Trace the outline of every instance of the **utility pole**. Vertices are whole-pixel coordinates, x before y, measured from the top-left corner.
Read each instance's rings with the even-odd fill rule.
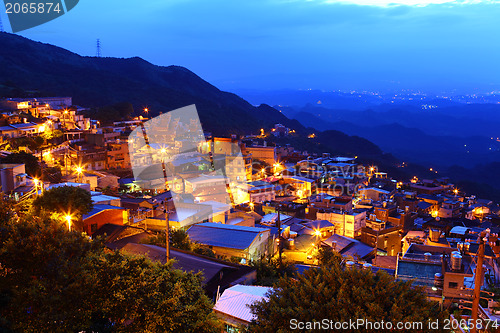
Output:
[[[165,215],[166,227],[166,257],[167,263],[170,259],[170,255],[169,234],[169,215],[170,211],[167,210],[167,200],[166,197],[164,201],[163,199],[163,210]]]
[[[167,263],[170,259],[170,255],[169,236],[170,232],[169,227],[169,213],[170,213],[167,209],[167,199],[166,197],[163,201],[163,205],[165,217],[166,225],[166,257]],[[165,184],[165,188],[167,192],[169,191],[167,179],[166,168],[166,166],[162,155],[162,167],[164,180]]]
[[[278,236],[278,243],[279,259],[280,269],[282,266],[282,249],[281,230],[281,225],[280,216],[281,206],[279,203],[277,206],[277,214],[278,212],[277,218]]]
[[[169,235],[170,234],[169,229],[169,215],[170,211],[167,210],[167,199],[166,196],[162,203],[163,207],[163,211],[165,215],[166,227],[166,257],[167,263],[170,259]],[[143,136],[147,147],[148,147],[150,156],[152,162],[154,161],[148,136],[145,128],[144,123],[141,122],[140,124]],[[163,177],[166,191],[165,193],[169,191],[165,162],[163,156],[161,156],[161,165],[163,173]]]
[[[64,151],[64,157],[65,171],[66,177],[68,174],[68,163],[67,159],[68,160],[67,156],[68,152],[68,147],[66,147]]]
[[[381,226],[377,227],[377,237],[375,243],[375,266],[377,262],[378,247],[379,235],[379,233],[380,227]]]
[[[489,228],[485,231],[481,232],[479,239],[479,247],[477,253],[477,263],[475,271],[474,286],[473,300],[472,307],[472,321],[473,323],[472,328],[472,332],[476,333],[477,329],[476,325],[478,317],[478,312],[480,296],[483,279],[482,277],[483,273],[483,263],[485,247],[485,241],[487,241],[489,236]]]

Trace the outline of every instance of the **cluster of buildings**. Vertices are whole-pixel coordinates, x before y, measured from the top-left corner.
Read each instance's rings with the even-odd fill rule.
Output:
[[[34,136],[61,128],[69,129],[86,130],[90,129],[92,125],[91,119],[84,116],[84,112],[88,109],[72,105],[72,97],[52,97],[50,98],[31,98],[27,99],[19,98],[12,98],[0,100],[0,137],[13,138],[17,138],[27,136]]]
[[[204,133],[204,139],[187,152],[191,141],[187,135],[171,135],[176,132],[193,133],[193,124],[182,125],[174,120],[172,127],[157,135],[168,144],[162,145],[152,141],[140,147],[130,140],[130,134],[141,129],[143,118],[120,122],[104,127],[80,115],[78,108],[71,112],[71,99],[4,100],[0,103],[17,109],[2,114],[8,123],[0,128],[0,135],[6,139],[24,135],[36,135],[47,129],[33,121],[34,132],[10,130],[29,123],[14,124],[15,117],[25,112],[64,131],[63,141],[41,153],[44,164],[63,166],[64,183],[44,184],[44,188],[67,185],[85,188],[92,194],[94,209],[83,217],[82,225],[85,232],[92,237],[105,235],[107,247],[146,255],[165,262],[165,249],[140,243],[151,235],[165,230],[167,219],[171,227],[184,229],[191,240],[216,254],[213,258],[175,249],[171,252],[179,268],[205,272],[204,284],[208,294],[217,300],[214,311],[226,322],[226,332],[251,321],[251,315],[244,304],[264,297],[269,288],[250,286],[255,279],[255,270],[247,264],[264,258],[283,256],[299,265],[314,267],[317,263],[316,254],[320,248],[330,248],[343,256],[346,268],[357,266],[375,271],[383,270],[400,280],[411,280],[426,288],[429,297],[446,306],[470,299],[474,287],[500,283],[500,207],[491,201],[463,193],[445,178],[397,180],[373,166],[359,164],[356,157],[338,157],[325,153],[320,156],[297,151],[291,146],[278,147],[266,142],[265,135],[223,138]],[[22,199],[37,183],[27,175],[22,164],[0,164],[1,191]],[[143,176],[159,164],[164,172],[176,175],[164,180]],[[144,168],[139,178],[123,171],[130,170],[138,162],[151,168]],[[278,124],[269,132],[282,137],[292,131]],[[494,303],[487,308],[480,307],[482,316],[495,319]],[[163,159],[165,154],[181,156],[174,159]],[[476,267],[480,256],[482,264],[480,270]],[[103,194],[105,188],[114,193]]]

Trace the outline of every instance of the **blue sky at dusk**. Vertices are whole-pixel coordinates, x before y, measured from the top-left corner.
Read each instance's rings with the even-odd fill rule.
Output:
[[[80,54],[94,56],[96,39],[101,38],[103,56],[124,57],[139,56],[155,64],[185,66],[210,82],[225,90],[245,88],[254,89],[271,89],[290,88],[387,90],[392,89],[421,89],[425,91],[451,91],[466,92],[500,90],[500,22],[500,3],[495,1],[349,0],[344,1],[268,0],[235,1],[227,0],[152,0],[144,1],[122,0],[81,0],[77,7],[62,17],[41,26],[22,32],[22,36],[63,47]],[[6,27],[6,16],[2,10],[2,19]]]

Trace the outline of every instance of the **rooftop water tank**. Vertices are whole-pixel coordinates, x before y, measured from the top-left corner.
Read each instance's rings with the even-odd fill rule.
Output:
[[[436,273],[434,276],[434,286],[438,288],[443,288],[444,282],[443,275],[440,273]]]
[[[452,254],[451,261],[452,269],[455,271],[460,271],[462,266],[462,256],[459,254],[454,254],[453,256]]]

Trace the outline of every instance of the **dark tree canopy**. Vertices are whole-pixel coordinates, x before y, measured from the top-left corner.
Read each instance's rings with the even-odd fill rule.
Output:
[[[285,259],[280,263],[278,259],[262,259],[264,260],[255,261],[250,264],[256,269],[256,275],[257,273],[255,284],[262,286],[271,286],[275,283],[281,278],[286,276],[291,277],[296,273],[296,269],[294,263]]]
[[[108,124],[114,121],[123,120],[129,119],[135,111],[131,103],[125,102],[120,102],[115,104],[102,107],[94,109],[90,112],[90,116],[100,121],[104,124]]]
[[[61,168],[58,166],[54,166],[52,167],[48,167],[43,169],[43,180],[52,183],[60,183],[62,180],[62,175]]]
[[[317,251],[315,256],[319,264],[323,266],[329,266],[339,264],[341,263],[343,258],[342,257],[339,252],[333,251],[332,247],[322,247]]]
[[[7,214],[0,214],[0,301],[0,331],[41,332],[220,332],[221,326],[212,311],[212,304],[202,290],[200,274],[185,273],[170,266],[152,262],[147,258],[139,256],[129,256],[116,252],[105,251],[101,241],[90,240],[79,232],[70,232],[61,224],[46,217],[40,218],[34,216],[16,221]]]
[[[41,174],[41,169],[37,159],[34,155],[24,152],[20,152],[18,153],[13,153],[6,156],[1,159],[1,163],[24,164],[25,164],[26,173],[33,177],[39,177]]]
[[[359,319],[365,319],[370,321],[411,322],[427,322],[427,320],[437,318],[444,319],[444,313],[439,311],[439,306],[428,301],[424,292],[419,288],[414,288],[410,282],[400,282],[384,272],[373,273],[369,270],[363,270],[355,268],[343,270],[338,263],[317,268],[312,268],[295,278],[282,278],[274,287],[268,301],[261,301],[252,306],[252,311],[257,317],[256,321],[251,324],[251,331],[258,332],[286,332],[290,331],[292,319],[305,322],[321,321],[325,318],[334,322],[340,322]]]
[[[178,228],[169,228],[169,244],[174,248],[189,251],[191,251],[195,248],[195,244],[191,242],[188,235],[185,230]],[[156,245],[158,246],[165,247],[166,243],[166,236],[164,231],[163,231],[155,235],[151,236],[143,241],[143,243],[148,244]]]
[[[83,215],[91,211],[93,207],[91,195],[87,190],[78,187],[68,186],[63,186],[61,187],[56,187],[48,190],[34,200],[33,205],[36,213],[38,213],[43,210],[45,211],[63,214],[70,214],[78,219]]]

